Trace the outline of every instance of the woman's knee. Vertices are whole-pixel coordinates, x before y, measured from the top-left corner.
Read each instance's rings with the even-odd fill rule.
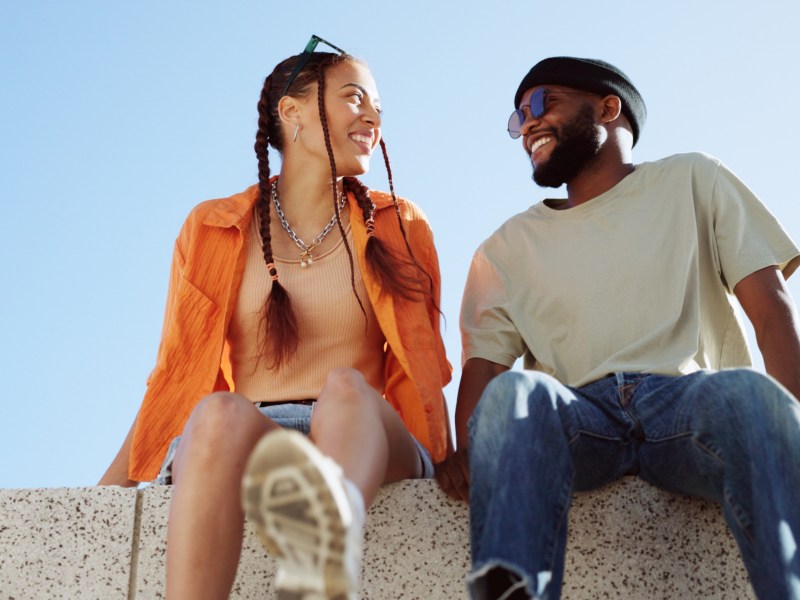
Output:
[[[314,411],[333,405],[340,407],[350,404],[359,405],[374,399],[379,393],[369,386],[363,376],[358,370],[350,368],[337,368],[328,373],[325,383],[317,400],[317,406]]]
[[[215,392],[201,400],[192,412],[181,437],[172,467],[173,481],[177,483],[183,479],[184,470],[190,465],[203,470],[207,478],[216,477],[215,473],[229,473],[234,465],[242,464],[261,436],[268,430],[269,422],[261,416],[249,400],[240,395],[226,392]]]
[[[250,401],[239,394],[228,392],[215,392],[202,399],[193,410],[185,428],[184,435],[190,437],[195,443],[200,442],[207,445],[226,444],[230,442],[234,432],[238,434],[247,428],[247,423],[251,421],[257,416]]]
[[[364,387],[368,385],[362,373],[356,369],[350,368],[338,368],[330,371],[327,376],[321,395],[327,395],[331,393],[346,395],[354,395],[363,392]]]
[[[327,376],[326,381],[321,391],[311,417],[312,430],[321,422],[333,415],[341,415],[354,412],[364,416],[371,410],[380,410],[376,400],[382,400],[381,396],[366,381],[361,373],[357,370],[349,368],[339,368],[331,371]]]

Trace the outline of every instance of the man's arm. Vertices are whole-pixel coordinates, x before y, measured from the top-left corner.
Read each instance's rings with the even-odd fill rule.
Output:
[[[752,273],[740,281],[734,288],[734,292],[754,328],[758,345],[764,360],[766,371],[788,389],[796,398],[800,400],[800,319],[795,305],[781,271],[775,266],[770,266]]]
[[[458,391],[456,411],[455,415],[456,425],[457,451],[443,462],[436,465],[436,478],[441,488],[453,498],[468,501],[469,497],[468,433],[467,424],[484,390],[490,381],[497,375],[509,369],[506,366],[483,359],[477,358],[470,358],[464,365]]]

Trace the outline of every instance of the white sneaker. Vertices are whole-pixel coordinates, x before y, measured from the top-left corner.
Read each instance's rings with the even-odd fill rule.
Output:
[[[243,506],[249,520],[255,524],[260,538],[270,554],[278,560],[278,573],[276,579],[279,600],[357,600],[360,572],[362,531],[364,520],[363,502],[355,485],[346,486],[341,469],[333,460],[325,456],[303,435],[294,431],[280,429],[265,435],[259,442],[248,459],[243,480]]]

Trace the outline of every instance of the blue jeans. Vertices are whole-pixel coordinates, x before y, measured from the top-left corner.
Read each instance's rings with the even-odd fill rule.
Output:
[[[496,598],[506,590],[508,598],[559,599],[562,584],[569,509],[573,491],[597,488],[627,474],[635,474],[654,485],[672,492],[714,499],[722,504],[725,518],[735,538],[754,589],[760,600],[800,599],[800,441],[800,404],[773,380],[752,370],[703,371],[679,377],[619,372],[575,390],[540,372],[507,372],[494,379],[486,389],[469,423],[471,479],[470,504],[473,571],[468,582],[473,599]]]

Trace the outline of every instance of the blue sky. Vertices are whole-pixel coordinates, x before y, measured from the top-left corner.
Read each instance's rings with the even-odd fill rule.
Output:
[[[792,179],[797,173],[800,9],[794,0],[756,2],[696,0],[664,2],[441,2],[365,3],[346,0],[294,2],[45,2],[6,2],[0,12],[0,204],[3,216],[0,312],[4,342],[0,351],[5,383],[0,422],[0,487],[92,486],[113,458],[138,409],[158,346],[172,245],[184,217],[197,201],[239,192],[257,179],[253,150],[257,99],[263,79],[280,59],[302,50],[312,32],[366,60],[374,72],[385,111],[383,131],[390,152],[397,191],[421,205],[430,218],[441,257],[447,350],[458,380],[460,357],[458,309],[471,253],[503,220],[550,194],[532,184],[526,156],[504,130],[517,84],[533,62],[561,54],[602,58],[619,66],[632,78],[647,102],[650,115],[634,154],[637,163],[684,151],[704,151],[719,157],[761,197],[796,241],[800,241],[800,211]],[[387,188],[385,171],[379,159],[364,180],[373,187]],[[795,298],[800,297],[800,278],[789,282]],[[454,408],[456,383],[445,391]]]

